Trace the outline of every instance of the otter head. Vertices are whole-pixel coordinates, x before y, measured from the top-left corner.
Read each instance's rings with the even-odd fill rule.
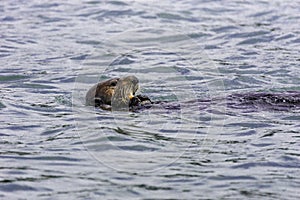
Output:
[[[134,76],[128,76],[121,78],[115,78],[107,80],[108,81],[101,82],[95,85],[87,92],[86,97],[86,105],[99,106],[104,109],[110,110],[112,106],[113,110],[128,110],[130,101],[134,96],[138,88],[138,79]]]
[[[127,77],[120,78],[117,84],[113,95],[111,101],[111,105],[113,110],[128,110],[130,101],[134,96],[139,87],[138,82],[139,84],[139,80],[134,76],[125,76]]]

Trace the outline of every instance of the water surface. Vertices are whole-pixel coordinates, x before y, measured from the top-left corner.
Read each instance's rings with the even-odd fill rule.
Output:
[[[27,1],[1,1],[0,6],[0,86],[0,134],[1,140],[0,163],[0,197],[4,199],[34,198],[59,199],[67,198],[76,199],[243,199],[298,199],[300,182],[299,109],[282,110],[257,108],[250,111],[228,107],[226,99],[233,94],[250,94],[258,92],[283,93],[300,90],[299,67],[300,40],[299,35],[300,3],[296,1],[209,1],[203,0],[167,1],[44,1],[31,0]],[[128,112],[111,112],[84,106],[84,94],[96,82],[112,77],[130,75],[136,75],[140,80],[140,93],[146,94],[155,100],[169,101],[179,105],[178,109],[155,108],[134,113]]]

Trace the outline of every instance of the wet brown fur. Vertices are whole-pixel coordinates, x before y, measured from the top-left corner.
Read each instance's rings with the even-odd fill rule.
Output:
[[[112,96],[114,95],[114,92],[117,84],[119,80],[119,78],[114,78],[103,82],[101,82],[95,85],[91,88],[89,90],[86,95],[86,105],[90,105],[94,106],[98,104],[105,104],[110,105],[111,103]]]

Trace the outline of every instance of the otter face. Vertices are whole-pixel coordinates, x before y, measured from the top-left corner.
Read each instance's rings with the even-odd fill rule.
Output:
[[[138,82],[139,84],[139,80],[134,76],[127,76],[120,79],[119,80],[115,89],[114,94],[113,94],[111,103],[112,107],[116,110],[120,110],[129,109],[129,104],[130,100],[134,97],[135,93],[138,89],[139,87]]]

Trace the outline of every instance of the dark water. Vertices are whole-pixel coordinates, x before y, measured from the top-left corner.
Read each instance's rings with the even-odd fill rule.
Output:
[[[0,199],[215,199],[300,199],[300,124],[300,109],[276,110],[258,106],[250,110],[230,107],[226,101],[233,94],[251,94],[259,92],[285,94],[289,91],[300,91],[299,67],[300,59],[300,1],[258,1],[217,1],[199,0],[171,1],[66,1],[9,0],[0,2],[0,135],[1,139],[0,162]],[[95,82],[111,77],[122,76],[134,73],[140,80],[140,93],[146,94],[155,100],[170,101],[178,105],[178,109],[155,108],[135,113],[104,111],[84,106],[84,94]],[[213,104],[206,100],[216,99]],[[197,103],[193,99],[203,99]]]

